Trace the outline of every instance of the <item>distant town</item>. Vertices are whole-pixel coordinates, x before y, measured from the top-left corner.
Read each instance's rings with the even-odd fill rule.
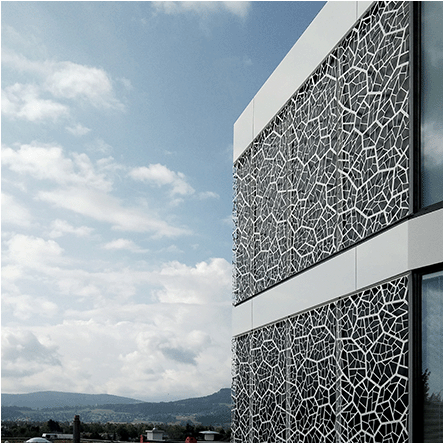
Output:
[[[153,403],[115,396],[52,392],[21,394],[2,394],[2,442],[21,442],[36,437],[45,437],[53,442],[72,442],[73,420],[75,415],[79,415],[81,423],[81,441],[129,442],[152,441],[166,441],[205,440],[230,441],[231,403],[230,389],[224,388],[212,395],[169,402]],[[215,433],[206,436],[200,432]]]

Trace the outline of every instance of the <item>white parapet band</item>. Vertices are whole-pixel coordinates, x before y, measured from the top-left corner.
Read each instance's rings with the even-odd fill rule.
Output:
[[[237,336],[249,331],[277,321],[286,317],[312,308],[386,280],[394,276],[419,268],[442,262],[443,254],[443,208],[403,222],[293,277],[234,307],[232,313],[232,335]]]

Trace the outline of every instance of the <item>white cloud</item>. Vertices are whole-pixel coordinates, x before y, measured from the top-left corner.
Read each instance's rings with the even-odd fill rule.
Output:
[[[230,346],[222,336],[230,336],[230,328],[225,324],[219,324],[218,329],[212,329],[206,319],[219,316],[217,312],[202,313],[197,307],[190,307],[178,325],[176,313],[184,310],[178,308],[170,315],[172,308],[139,307],[134,312],[136,318],[142,312],[146,320],[125,322],[88,320],[67,320],[53,326],[30,327],[26,332],[5,328],[2,350],[2,390],[6,392],[45,390],[49,389],[62,391],[69,387],[71,391],[81,392],[108,393],[148,400],[171,400],[199,395],[206,395],[230,385]],[[152,324],[151,319],[167,320],[168,327]],[[120,308],[113,307],[113,313]]]
[[[220,197],[217,193],[209,191],[205,192],[200,192],[198,196],[200,197],[198,198],[202,200],[207,199],[219,199]]]
[[[84,126],[79,123],[78,122],[75,126],[69,127],[70,126],[65,127],[67,131],[74,135],[75,136],[83,136],[90,132],[92,130]]]
[[[112,146],[108,144],[102,139],[98,138],[92,142],[89,142],[87,145],[88,150],[92,151],[90,152],[100,153],[105,155],[110,154],[112,150]]]
[[[196,13],[200,16],[206,16],[213,13],[227,12],[244,19],[247,15],[250,8],[250,2],[238,1],[220,1],[216,2],[210,1],[156,1],[152,2],[157,12],[162,12],[168,14],[178,14],[190,12]]]
[[[4,314],[7,314],[10,309],[13,316],[18,319],[23,320],[27,320],[32,317],[37,316],[42,319],[46,319],[56,316],[59,307],[54,303],[45,298],[27,295],[22,295],[2,294],[2,310]]]
[[[108,75],[104,70],[98,68],[81,65],[71,62],[54,62],[49,64],[51,69],[47,76],[44,84],[44,88],[58,98],[74,99],[79,99],[87,102],[97,108],[107,108],[124,109],[123,105],[114,96],[111,80]]]
[[[162,400],[208,394],[230,385],[230,264],[222,259],[213,259],[190,267],[177,262],[168,264],[156,271],[110,270],[98,273],[76,270],[47,269],[44,273],[53,274],[59,284],[53,289],[61,288],[61,282],[71,278],[71,287],[66,289],[72,297],[82,289],[97,288],[98,295],[90,294],[97,304],[72,305],[61,314],[61,308],[47,307],[48,311],[56,311],[62,321],[52,325],[30,326],[25,330],[4,329],[3,366],[3,390],[13,392],[20,388],[23,392],[49,389],[63,390],[69,387],[76,392],[104,392],[154,400]],[[136,287],[144,294],[151,283],[156,284],[161,295],[168,295],[168,301],[151,303],[145,294],[141,304],[134,301]],[[25,297],[17,307],[7,308],[16,311],[15,316],[26,316],[26,303],[32,303]],[[183,294],[193,291],[193,302],[184,301]],[[134,298],[127,294],[123,300],[122,294],[130,289]],[[171,286],[178,279],[178,285]],[[78,301],[72,298],[64,301]]]
[[[135,253],[145,253],[149,251],[145,249],[142,249],[138,246],[132,241],[127,239],[123,239],[121,238],[109,242],[104,245],[103,248],[107,250],[129,250]]]
[[[194,190],[187,182],[184,174],[180,172],[174,172],[170,170],[165,166],[160,164],[152,164],[147,167],[140,167],[132,169],[128,174],[134,179],[150,183],[159,187],[165,185],[169,185],[172,187],[171,194],[184,195],[193,194]]]
[[[100,109],[116,109],[122,111],[126,108],[116,97],[110,77],[103,69],[74,63],[69,61],[58,62],[49,60],[41,61],[32,61],[23,56],[6,49],[2,54],[2,63],[7,69],[30,73],[33,77],[33,81],[27,84],[16,84],[8,86],[2,91],[2,114],[9,117],[41,122],[48,119],[54,121],[62,117],[68,116],[70,112],[68,104],[59,102],[69,100],[72,104],[81,103],[86,103]],[[84,126],[71,129],[77,134],[86,130]],[[124,83],[128,86],[128,82]]]
[[[230,304],[231,298],[231,265],[225,260],[221,258],[213,258],[209,263],[205,262],[200,262],[194,267],[190,267],[176,261],[174,261],[166,265],[155,274],[153,276],[156,282],[162,286],[155,294],[161,303],[211,304]]]
[[[48,119],[55,121],[61,117],[67,116],[69,113],[68,107],[52,100],[41,98],[39,88],[34,85],[25,85],[17,83],[2,90],[2,114],[9,117],[16,118],[22,118],[33,122]]]
[[[133,89],[133,88],[132,84],[130,80],[124,77],[118,79],[123,85],[127,91],[132,91]]]
[[[227,225],[232,228],[233,228],[233,215],[228,215],[228,216],[221,220],[224,225]]]
[[[251,3],[248,1],[226,1],[221,3],[225,6],[223,7],[232,13],[242,18],[246,17],[250,9]]]
[[[154,236],[178,236],[191,234],[188,229],[175,226],[161,219],[152,208],[149,214],[144,208],[125,206],[121,200],[109,194],[112,190],[112,182],[108,175],[123,167],[115,164],[112,157],[101,159],[94,164],[85,153],[72,153],[70,157],[65,156],[62,148],[58,146],[35,144],[23,145],[17,150],[5,146],[2,151],[2,163],[17,173],[30,175],[36,179],[50,181],[61,187],[50,190],[40,190],[36,195],[37,199],[51,203],[57,207],[67,209],[102,222],[112,223],[113,228],[118,230],[142,232],[152,232]],[[155,166],[153,170],[148,169],[155,181],[172,184],[172,193],[191,193],[191,187],[186,183],[182,174],[172,172],[162,165],[159,171]]]
[[[42,370],[42,367],[53,366],[60,366],[61,364],[59,356],[57,352],[57,348],[53,346],[45,346],[32,332],[23,329],[9,328],[4,327],[2,330],[2,377],[14,377],[27,376]]]
[[[33,143],[32,145],[24,144],[17,150],[7,147],[2,147],[2,163],[10,168],[13,172],[24,174],[29,174],[37,179],[44,180],[50,180],[60,185],[68,185],[73,184],[90,187],[105,191],[111,191],[111,182],[107,180],[104,173],[96,173],[95,169],[89,157],[85,154],[72,153],[72,159],[65,156],[61,147],[52,145],[46,145]]]
[[[66,221],[57,219],[52,222],[50,227],[52,231],[48,234],[50,238],[57,238],[62,236],[66,234],[73,234],[79,237],[86,237],[90,235],[94,229],[86,226],[83,226],[75,228]]]
[[[82,261],[83,268],[74,268],[78,261],[69,257],[56,241],[20,234],[14,234],[3,243],[7,248],[2,257],[3,262],[2,273],[2,287],[10,294],[20,297],[24,293],[20,290],[22,285],[30,283],[38,289],[42,284],[51,290],[54,299],[61,295],[73,297],[88,298],[82,310],[87,310],[87,305],[91,307],[95,305],[103,306],[105,299],[118,298],[121,302],[133,296],[141,283],[147,283],[150,278],[146,271],[136,271],[120,266],[104,268],[102,263],[100,270],[96,272],[87,270],[91,267],[86,259]],[[70,306],[70,300],[63,299],[63,304]]]
[[[37,38],[35,34],[27,33],[26,34],[19,32],[13,27],[5,23],[2,23],[2,60],[4,55],[8,58],[8,47],[18,49],[22,53],[27,53],[32,54],[33,57],[45,57],[47,53],[45,45]]]
[[[2,63],[5,67],[10,68],[21,73],[26,72],[32,72],[34,75],[43,76],[47,75],[51,70],[51,62],[45,61],[39,61],[31,60],[22,55],[10,50],[6,48],[2,52]]]
[[[57,207],[67,209],[82,215],[95,219],[95,220],[112,224],[113,229],[118,230],[136,232],[151,232],[156,236],[161,237],[163,236],[172,237],[190,234],[189,230],[184,228],[176,227],[157,217],[149,215],[139,208],[124,206],[121,200],[98,190],[77,187],[50,191],[42,191],[37,194],[37,198],[43,201],[49,202]]]
[[[162,253],[168,253],[173,254],[177,256],[178,255],[184,254],[184,251],[180,249],[177,245],[173,244],[158,250],[158,253],[164,252]]]
[[[2,224],[10,224],[17,225],[23,227],[30,227],[31,223],[31,217],[30,213],[27,208],[17,203],[13,196],[3,192],[1,194],[1,205],[2,209],[1,214]]]
[[[42,268],[47,264],[60,264],[62,261],[63,250],[58,243],[52,240],[47,241],[39,237],[30,236],[22,234],[16,234],[6,241],[6,245],[8,246],[8,251],[4,254],[4,258],[10,262],[19,265],[23,267],[30,266],[34,268]]]

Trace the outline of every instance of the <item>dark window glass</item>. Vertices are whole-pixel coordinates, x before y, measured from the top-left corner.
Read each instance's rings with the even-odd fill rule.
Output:
[[[443,442],[443,314],[443,271],[422,276],[422,368],[424,415],[424,442]]]
[[[443,5],[441,1],[421,2],[421,109],[421,206],[425,207],[443,200],[443,75]]]

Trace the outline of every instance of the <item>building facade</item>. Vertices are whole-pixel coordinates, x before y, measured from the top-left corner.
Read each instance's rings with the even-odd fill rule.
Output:
[[[244,111],[234,126],[234,237],[233,300],[232,433],[234,442],[379,442],[442,441],[442,263],[443,259],[442,128],[442,2],[360,2],[328,2]]]

